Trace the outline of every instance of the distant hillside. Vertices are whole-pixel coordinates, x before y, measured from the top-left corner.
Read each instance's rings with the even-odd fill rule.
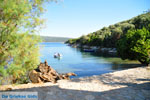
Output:
[[[107,27],[103,27],[103,28],[92,33],[87,34],[89,35],[84,35],[79,38],[75,39],[71,39],[66,42],[66,43],[73,44],[77,44],[82,46],[85,45],[93,46],[110,47],[116,47],[116,44],[118,40],[122,37],[122,35],[126,34],[128,30],[135,29],[140,29],[144,27],[147,28],[150,23],[150,12],[146,13],[145,13],[132,18],[128,20],[117,23],[113,25],[111,25]]]
[[[62,37],[58,37],[46,36],[41,36],[41,37],[44,43],[45,42],[65,42],[71,38]]]

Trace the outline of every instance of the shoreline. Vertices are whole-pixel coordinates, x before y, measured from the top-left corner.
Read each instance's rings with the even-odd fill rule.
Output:
[[[110,98],[112,95],[115,99],[116,100],[133,100],[137,98],[139,98],[139,100],[149,100],[150,96],[149,94],[150,92],[150,68],[148,67],[136,67],[138,68],[133,68],[125,70],[108,73],[100,75],[95,75],[90,77],[74,78],[68,81],[66,80],[59,80],[58,83],[54,84],[50,83],[37,84],[27,83],[29,84],[13,85],[15,86],[11,85],[0,86],[0,91],[8,90],[17,91],[36,91],[39,93],[39,97],[40,99],[38,100],[42,100],[43,96],[40,95],[40,94],[44,94],[44,99],[45,98],[51,98],[55,97],[59,100],[69,100],[70,96],[72,97],[81,96],[81,98],[72,100],[88,100],[90,99],[85,99],[86,96],[89,96],[89,98],[95,98],[90,100],[114,100]],[[48,95],[48,93],[54,93],[56,94],[54,95]],[[59,91],[59,93],[55,93],[57,91]],[[63,95],[66,95],[64,98]],[[43,100],[47,100],[49,99],[45,99]],[[95,95],[98,94],[100,95]],[[97,99],[100,98],[102,99]],[[111,99],[106,99],[109,98]],[[75,95],[74,93],[75,91]],[[62,99],[61,97],[62,95]]]
[[[60,43],[65,44],[65,42],[39,42],[42,43]]]

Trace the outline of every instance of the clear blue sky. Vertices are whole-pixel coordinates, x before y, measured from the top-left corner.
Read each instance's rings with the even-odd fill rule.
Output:
[[[146,10],[150,9],[150,0],[66,0],[62,1],[62,0],[57,3],[50,3],[45,4],[45,6],[46,10],[47,10],[43,16],[46,20],[45,27],[46,25],[46,28],[41,30],[40,35],[47,36],[54,36],[67,37],[71,37],[75,38],[98,30],[105,26],[110,26],[108,25],[114,24],[118,22],[126,20],[143,13],[143,11],[148,11]]]

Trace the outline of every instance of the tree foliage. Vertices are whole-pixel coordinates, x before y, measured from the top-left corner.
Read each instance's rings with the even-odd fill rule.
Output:
[[[41,28],[41,23],[42,25],[43,21],[40,17],[44,10],[42,6],[44,5],[42,4],[48,0],[0,0],[0,83],[3,84],[8,84],[2,81],[6,79],[12,80],[9,82],[13,83],[17,83],[15,82],[21,83],[26,81],[28,72],[36,67],[39,62],[39,50],[38,43],[40,40],[40,38],[34,34]]]
[[[108,27],[104,27],[101,29],[95,32],[91,33],[86,36],[86,38],[81,37],[77,39],[73,39],[75,40],[71,43],[73,44],[81,44],[93,46],[110,47],[116,47],[116,45],[117,41],[121,38],[123,34],[126,34],[128,30],[133,29],[142,29],[143,27],[147,28],[147,27],[150,22],[150,13],[148,12],[144,14],[142,14],[129,20],[124,21],[119,23],[113,24],[115,25],[111,25]],[[86,39],[87,37],[88,39],[88,40]],[[84,44],[83,42],[84,40]],[[68,42],[69,44],[69,41]]]
[[[81,37],[77,39],[74,39],[74,41],[71,41],[71,44],[82,44],[81,46],[83,45],[96,46],[117,48],[118,53],[121,57],[123,59],[138,60],[142,63],[145,64],[149,64],[150,60],[150,25],[147,24],[150,24],[150,13],[149,11],[145,13],[135,17],[129,20],[124,21],[119,23],[117,23],[108,27],[104,27],[101,29],[95,32],[91,33],[86,36],[83,36],[87,38],[85,38]],[[70,43],[70,40],[67,42]]]
[[[140,29],[129,30],[118,42],[117,45],[117,50],[122,59],[125,59],[138,60],[143,64],[149,64],[150,62],[150,32],[148,28],[147,30],[144,26],[144,28]]]

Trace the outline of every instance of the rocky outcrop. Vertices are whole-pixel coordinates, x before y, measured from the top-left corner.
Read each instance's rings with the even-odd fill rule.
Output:
[[[64,79],[69,80],[70,78],[68,77],[72,76],[76,76],[76,74],[75,73],[71,73],[61,74],[57,73],[52,67],[48,65],[47,61],[43,62],[45,63],[40,63],[37,69],[32,70],[29,74],[29,77],[32,83],[38,83],[49,82],[56,83],[58,79],[59,80]]]

